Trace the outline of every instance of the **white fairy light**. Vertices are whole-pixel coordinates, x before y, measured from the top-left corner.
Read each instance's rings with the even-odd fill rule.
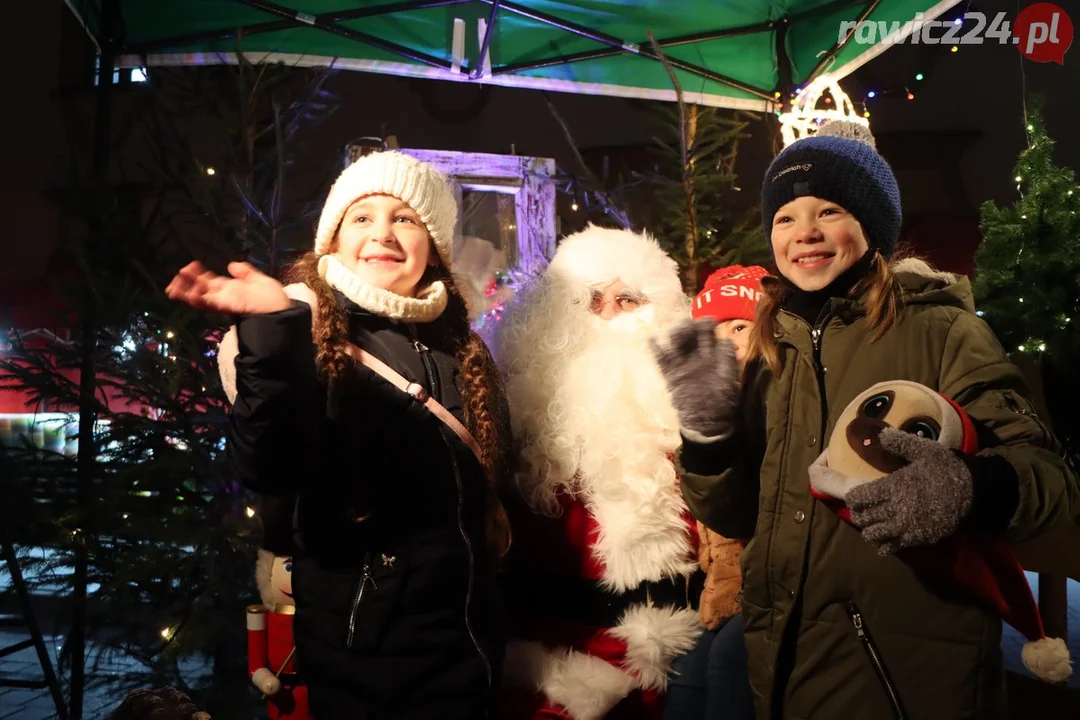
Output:
[[[799,139],[811,135],[826,121],[839,120],[854,122],[870,128],[869,120],[856,112],[849,97],[841,88],[837,80],[826,74],[815,79],[797,93],[797,99],[793,100],[791,110],[780,114],[779,118],[785,147]],[[833,102],[826,108],[816,107],[826,91],[830,93]]]

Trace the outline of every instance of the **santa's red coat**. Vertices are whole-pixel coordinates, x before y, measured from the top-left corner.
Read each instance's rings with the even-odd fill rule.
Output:
[[[677,497],[644,519],[640,535],[627,528],[627,546],[661,532],[669,541],[652,543],[657,550],[616,559],[619,549],[599,542],[603,534],[618,535],[614,528],[603,528],[594,511],[606,501],[594,496],[587,501],[560,494],[561,513],[553,518],[518,508],[513,517],[514,543],[510,583],[520,591],[509,595],[517,623],[507,650],[505,685],[500,716],[505,719],[560,718],[571,720],[660,717],[670,661],[688,649],[701,631],[695,604],[699,590],[690,587],[689,575],[696,575],[697,526],[683,504],[676,485],[663,489]],[[580,617],[571,594],[561,598],[559,588],[595,584],[641,595],[640,583],[665,579],[668,586],[687,584],[686,602],[647,607],[645,603],[616,603],[621,613],[606,625]],[[545,586],[542,599],[521,597],[537,588],[538,582]],[[620,569],[611,568],[605,560],[619,563]]]

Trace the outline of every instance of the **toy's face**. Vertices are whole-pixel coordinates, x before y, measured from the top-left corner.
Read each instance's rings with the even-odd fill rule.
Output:
[[[270,580],[271,590],[276,606],[290,606],[295,604],[292,595],[291,575],[292,571],[292,557],[275,557],[271,571]]]
[[[830,468],[844,476],[865,479],[880,478],[904,466],[907,461],[881,448],[879,434],[884,428],[891,427],[936,441],[948,447],[957,448],[961,447],[963,430],[957,412],[937,393],[923,385],[905,381],[891,381],[874,386],[857,397],[843,412],[830,438],[828,448],[828,463]]]

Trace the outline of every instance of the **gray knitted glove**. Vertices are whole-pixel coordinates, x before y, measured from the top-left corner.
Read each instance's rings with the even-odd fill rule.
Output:
[[[697,442],[708,442],[728,436],[733,430],[739,390],[739,371],[734,344],[729,340],[718,341],[715,334],[716,321],[709,318],[683,321],[671,330],[666,348],[651,340],[652,352],[668,386],[684,435]]]
[[[892,428],[884,428],[879,436],[882,448],[909,461],[908,465],[880,479],[860,485],[848,491],[844,499],[850,510],[852,523],[861,530],[864,538],[877,546],[882,556],[906,547],[931,545],[953,534],[972,506],[973,480],[968,466],[955,451],[934,441]]]

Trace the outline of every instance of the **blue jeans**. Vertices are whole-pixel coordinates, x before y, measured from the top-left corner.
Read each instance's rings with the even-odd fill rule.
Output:
[[[664,711],[664,720],[754,720],[753,705],[748,675],[742,616],[738,613],[717,631],[703,633],[695,647],[672,663],[673,674],[669,684]]]

